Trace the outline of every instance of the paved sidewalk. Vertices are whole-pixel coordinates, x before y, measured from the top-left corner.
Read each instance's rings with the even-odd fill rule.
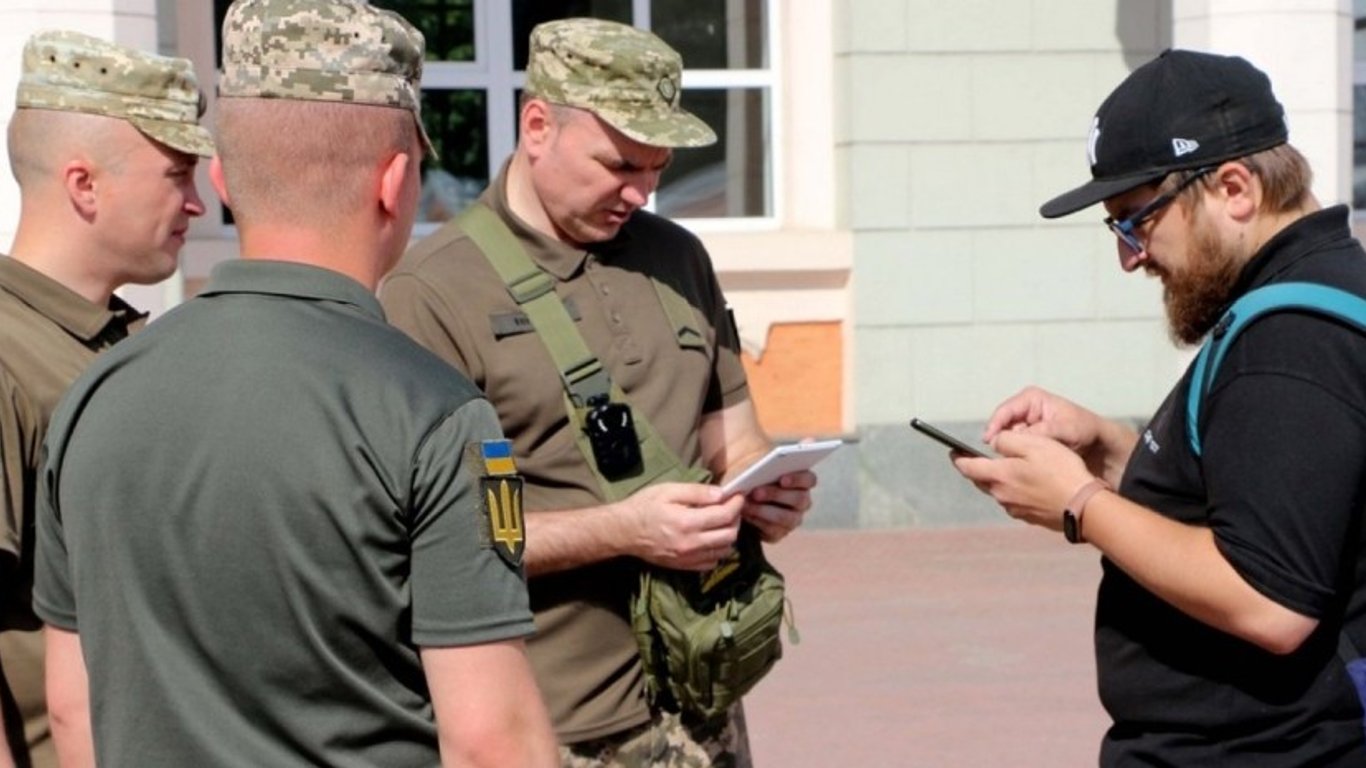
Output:
[[[758,768],[1011,766],[1017,768],[1095,765],[1099,740],[1108,722],[1095,693],[1091,630],[1100,556],[1092,548],[1065,544],[1060,536],[1014,524],[980,528],[879,531],[800,531],[769,552],[787,578],[802,642],[787,646],[784,659],[746,700],[753,751]]]

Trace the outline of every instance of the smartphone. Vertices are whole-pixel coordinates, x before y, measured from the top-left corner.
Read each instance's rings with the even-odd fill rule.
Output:
[[[917,418],[913,418],[910,423],[911,427],[946,446],[955,452],[982,458],[993,458],[982,449],[974,447],[951,435]]]
[[[727,496],[740,492],[746,492],[774,482],[786,474],[810,468],[844,444],[840,439],[827,440],[779,445],[724,485],[722,490]]]

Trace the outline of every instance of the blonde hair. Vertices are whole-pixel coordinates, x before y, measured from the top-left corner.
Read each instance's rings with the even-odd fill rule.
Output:
[[[119,132],[132,136],[137,135],[130,124],[124,130],[121,119],[75,112],[23,108],[13,112],[7,131],[7,149],[11,172],[21,189],[46,181],[58,181],[57,173],[65,162],[74,155],[85,154],[88,159],[116,172],[120,169],[124,158],[133,146]]]
[[[255,220],[285,220],[304,227],[331,227],[367,205],[372,175],[379,165],[397,153],[407,151],[421,152],[416,126],[411,112],[395,108],[345,103],[253,98],[226,98],[219,100],[216,127],[217,146],[234,217],[239,223],[248,225]]]

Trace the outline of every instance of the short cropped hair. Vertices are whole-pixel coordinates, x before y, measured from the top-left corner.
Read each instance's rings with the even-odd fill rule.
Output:
[[[388,107],[331,102],[254,98],[227,98],[219,100],[216,124],[218,150],[233,214],[238,223],[248,225],[257,220],[285,220],[304,227],[327,227],[354,213],[366,204],[372,174],[379,165],[400,151],[421,152],[412,112]]]

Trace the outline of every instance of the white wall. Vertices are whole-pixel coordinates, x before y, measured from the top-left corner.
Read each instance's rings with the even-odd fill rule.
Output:
[[[1168,343],[1156,281],[1118,270],[1114,238],[1101,225],[1098,207],[1049,223],[1036,215],[1039,203],[1089,178],[1083,143],[1096,106],[1131,70],[1171,45],[1244,55],[1268,72],[1289,115],[1292,138],[1316,170],[1316,192],[1325,204],[1349,199],[1351,169],[1351,7],[1347,0],[1057,0],[1047,3],[1003,3],[992,0],[853,0],[837,37],[837,80],[848,106],[835,137],[846,202],[841,215],[854,234],[856,420],[863,425],[899,422],[911,412],[931,419],[982,420],[999,400],[1027,383],[1039,383],[1117,417],[1149,414],[1191,357]]]
[[[1286,106],[1291,142],[1305,154],[1315,172],[1315,193],[1323,204],[1350,202],[1352,162],[1352,4],[1350,0],[1174,0],[1174,39],[1177,46],[1243,56],[1269,74],[1277,97]]]
[[[855,235],[856,407],[858,424],[900,423],[911,413],[932,419],[982,420],[1000,400],[1029,382],[1049,386],[1111,414],[1145,414],[1163,394],[1180,355],[1166,343],[1157,285],[1118,270],[1113,240],[1093,210],[1055,224],[1038,218],[1039,203],[1089,178],[1083,143],[1095,108],[1117,82],[1168,44],[1168,5],[1160,0],[1061,0],[1033,3],[854,0],[837,43],[837,73],[849,107],[836,138],[848,208],[842,214]]]

